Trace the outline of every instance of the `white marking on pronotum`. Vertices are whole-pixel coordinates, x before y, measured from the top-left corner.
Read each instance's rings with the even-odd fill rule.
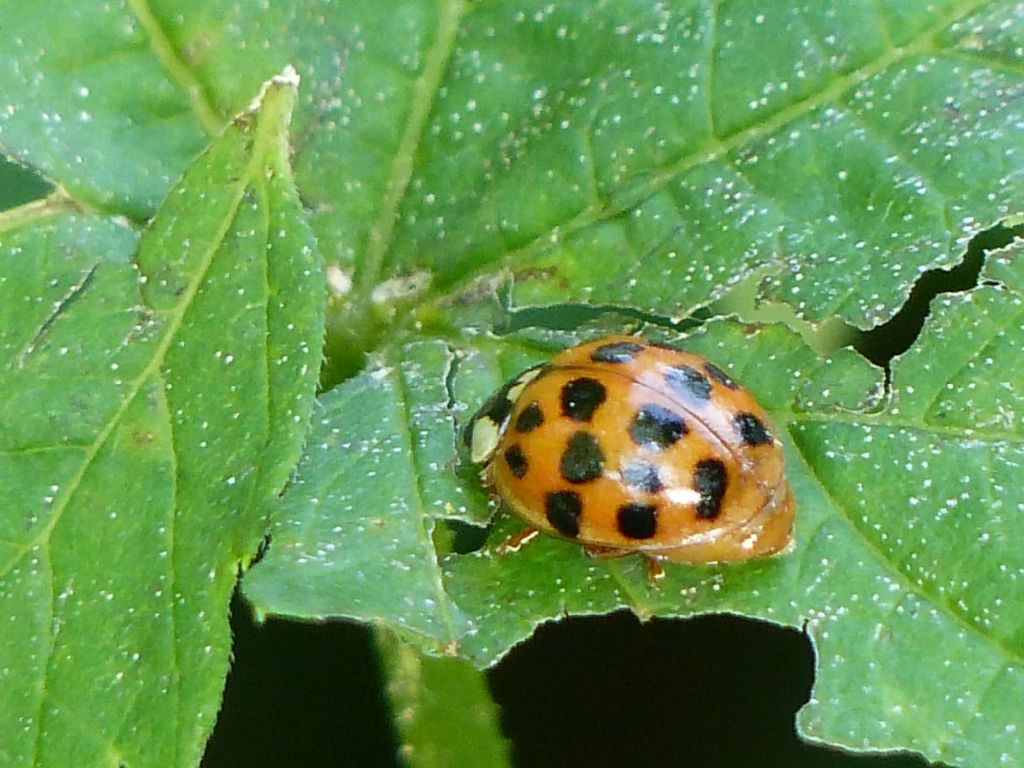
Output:
[[[540,374],[540,368],[535,368],[526,371],[520,375],[515,384],[507,391],[506,398],[512,403],[516,402],[524,389],[531,382]]]
[[[493,419],[484,416],[475,420],[472,426],[470,449],[471,462],[476,463],[481,463],[489,459],[496,449],[500,438],[500,427]]]

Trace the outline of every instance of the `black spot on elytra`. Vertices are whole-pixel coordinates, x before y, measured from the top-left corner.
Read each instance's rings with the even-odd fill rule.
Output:
[[[601,476],[603,472],[604,457],[597,440],[594,436],[584,432],[576,432],[569,440],[560,462],[560,473],[565,480],[571,483],[577,484],[591,481]]]
[[[515,422],[515,430],[520,433],[530,432],[544,423],[544,415],[538,403],[534,401],[524,408],[519,414]]]
[[[546,516],[551,525],[560,533],[566,536],[575,537],[579,535],[579,521],[582,510],[582,503],[578,494],[572,491],[559,491],[546,494],[545,507]]]
[[[737,389],[738,385],[730,376],[717,366],[710,362],[705,362],[705,369],[710,376],[723,385],[730,389]]]
[[[512,474],[517,478],[522,479],[525,475],[528,469],[528,463],[526,458],[521,449],[518,445],[514,445],[505,450],[504,457],[507,465]]]
[[[628,487],[650,493],[656,493],[662,490],[664,486],[655,465],[644,461],[635,461],[623,467],[622,474],[623,480]]]
[[[683,397],[707,401],[710,397],[711,391],[711,383],[706,376],[695,368],[685,364],[669,367],[665,372],[665,379],[672,390]]]
[[[717,518],[721,511],[721,505],[727,488],[727,473],[725,465],[718,459],[706,459],[698,462],[695,468],[693,479],[694,488],[700,496],[697,506],[697,517],[701,519],[710,520]]]
[[[635,359],[636,355],[643,351],[645,347],[641,344],[633,342],[614,342],[597,347],[591,354],[591,358],[592,362],[621,364],[631,362]]]
[[[561,393],[561,401],[563,414],[574,421],[579,422],[586,422],[590,421],[595,411],[605,400],[607,396],[606,388],[597,380],[587,377],[580,377],[570,381],[563,386]]]
[[[736,413],[733,419],[733,423],[745,445],[754,446],[769,444],[773,442],[772,436],[762,421],[753,414],[746,412]]]
[[[619,507],[617,514],[617,522],[619,530],[624,536],[633,539],[650,539],[655,535],[657,528],[657,510],[655,506],[647,504],[633,503]]]
[[[628,428],[628,433],[635,444],[660,449],[664,449],[672,445],[687,433],[688,429],[682,417],[665,407],[655,404],[646,404],[641,407],[632,420]]]

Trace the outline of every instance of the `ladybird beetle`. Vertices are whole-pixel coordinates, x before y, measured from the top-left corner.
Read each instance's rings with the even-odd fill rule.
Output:
[[[790,543],[795,509],[792,493],[785,477],[782,446],[760,405],[723,370],[694,353],[628,336],[611,336],[570,348],[548,362],[525,371],[492,396],[468,424],[464,437],[472,462],[485,465],[483,478],[530,529],[579,542],[591,555],[612,556],[641,553],[651,558],[691,563],[738,561],[778,553]]]

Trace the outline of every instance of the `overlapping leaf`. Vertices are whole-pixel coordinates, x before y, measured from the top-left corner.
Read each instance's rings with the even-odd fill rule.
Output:
[[[46,206],[0,216],[0,306],[0,488],[6,501],[0,513],[0,627],[0,763],[11,766],[56,765],[195,764],[217,713],[230,645],[226,611],[240,564],[249,561],[264,531],[258,504],[279,489],[296,457],[312,402],[323,321],[317,297],[323,285],[311,238],[300,214],[287,163],[285,137],[295,84],[284,80],[270,86],[260,112],[242,116],[187,174],[142,238],[133,258],[134,233],[110,221],[69,214],[50,215]]]

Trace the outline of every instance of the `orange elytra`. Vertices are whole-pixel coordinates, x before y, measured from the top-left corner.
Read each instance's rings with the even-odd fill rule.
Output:
[[[492,397],[473,418],[464,434],[473,461],[485,465],[485,477],[512,511],[534,529],[580,543],[591,555],[611,556],[641,553],[651,558],[692,563],[739,561],[779,553],[791,542],[796,503],[785,476],[782,444],[759,403],[724,371],[699,355],[630,336],[611,336],[576,346],[517,376]]]

